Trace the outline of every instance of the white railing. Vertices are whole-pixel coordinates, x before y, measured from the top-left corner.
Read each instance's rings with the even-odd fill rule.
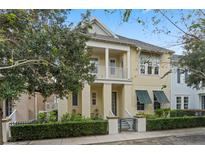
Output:
[[[14,110],[10,115],[8,118],[11,119],[11,122],[16,122],[16,109],[14,109]]]
[[[126,109],[125,110],[125,115],[129,118],[133,118],[132,114]]]
[[[120,67],[115,67],[109,66],[109,78],[120,79],[126,79],[127,77],[127,72],[124,68]]]
[[[127,79],[127,73],[126,69],[125,69],[121,67],[115,67],[109,66],[108,69],[108,78],[113,79]],[[102,79],[106,78],[106,67],[102,65],[96,65],[96,67],[94,71],[93,72],[94,76],[95,74],[97,79]]]
[[[110,110],[109,113],[110,115],[108,116],[115,117],[114,113]]]

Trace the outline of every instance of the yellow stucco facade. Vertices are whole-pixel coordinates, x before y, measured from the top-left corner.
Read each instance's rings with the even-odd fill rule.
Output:
[[[170,100],[171,90],[171,85],[170,73],[163,78],[161,77],[170,70],[171,67],[170,58],[173,53],[162,49],[162,47],[160,51],[152,50],[145,50],[138,46],[132,43],[128,43],[124,42],[116,41],[117,36],[113,36],[113,35],[106,27],[102,25],[98,22],[94,23],[92,33],[108,36],[107,41],[104,37],[102,38],[96,38],[96,36],[86,44],[91,48],[91,58],[94,59],[94,63],[96,66],[96,78],[95,82],[90,85],[86,84],[85,85],[82,91],[78,93],[78,104],[74,106],[72,98],[72,94],[68,98],[63,101],[65,105],[61,105],[60,108],[63,108],[64,112],[81,114],[86,117],[89,117],[97,115],[100,117],[105,118],[109,116],[130,117],[135,115],[140,112],[151,114],[154,112],[154,96],[153,91],[158,90],[163,91],[167,98]],[[151,74],[140,74],[140,57],[142,54],[151,57],[153,56],[159,58],[159,72],[157,75]],[[137,110],[137,101],[136,90],[146,90],[148,93],[152,103],[144,105],[144,110]],[[161,108],[170,108],[170,102],[165,104],[161,104]],[[112,40],[109,40],[113,37],[116,37]]]
[[[106,26],[102,25],[99,21],[95,20],[93,23],[93,28],[91,32],[93,34],[92,39],[87,42],[87,45],[90,49],[92,62],[97,66],[95,72],[96,77],[95,81],[90,86],[85,82],[84,87],[77,95],[75,99],[72,94],[72,93],[65,98],[58,101],[58,109],[59,119],[66,113],[71,113],[80,114],[86,117],[91,117],[96,116],[104,118],[108,116],[131,117],[140,112],[151,114],[154,112],[154,98],[153,91],[158,90],[163,91],[168,99],[170,101],[171,89],[171,85],[170,73],[163,78],[161,77],[171,69],[170,59],[172,52],[162,48],[157,48],[148,44],[144,43],[141,44],[135,40],[126,39],[112,33]],[[141,55],[145,55],[149,57],[156,57],[159,61],[159,69],[157,75],[151,74],[142,74],[140,71],[141,67],[140,60]],[[136,90],[146,90],[148,93],[152,103],[144,105],[144,110],[137,110],[137,101]],[[35,103],[29,103],[24,106],[29,109],[25,112],[21,110],[21,104],[19,104],[19,109],[17,109],[23,113],[19,116],[34,118],[35,114],[34,107]],[[39,103],[36,111],[45,110],[45,104]],[[35,100],[32,96],[28,101],[26,95],[21,102],[35,102]],[[165,104],[161,104],[161,108],[166,108],[170,107],[170,102]],[[38,97],[40,103],[42,102],[41,97]]]

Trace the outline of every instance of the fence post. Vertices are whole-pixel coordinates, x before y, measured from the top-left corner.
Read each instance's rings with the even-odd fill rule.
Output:
[[[109,134],[118,134],[119,133],[118,126],[118,117],[107,117],[108,121]]]
[[[3,137],[3,142],[7,142],[9,140],[10,134],[10,129],[9,124],[11,120],[12,119],[7,118],[6,119],[2,119],[2,123]]]
[[[136,117],[135,127],[135,131],[140,132],[146,132],[146,118],[140,118]]]

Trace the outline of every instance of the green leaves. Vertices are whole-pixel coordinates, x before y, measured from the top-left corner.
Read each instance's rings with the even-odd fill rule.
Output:
[[[89,62],[89,55],[85,52],[86,48],[86,41],[89,39],[81,33],[86,30],[80,26],[74,28],[66,19],[68,11],[66,10],[5,10],[0,12],[0,18],[1,28],[0,35],[2,39],[12,40],[13,43],[6,41],[0,41],[0,66],[10,66],[18,61],[27,60],[42,60],[40,61],[35,61],[9,69],[0,70],[0,73],[6,77],[1,83],[0,92],[2,98],[10,97],[14,98],[24,91],[26,91],[30,93],[37,92],[41,93],[45,98],[53,94],[59,95],[61,97],[66,96],[69,92],[79,90],[82,88],[85,81],[92,82],[94,78],[90,73],[92,69]],[[82,23],[89,23],[89,15],[84,15]]]

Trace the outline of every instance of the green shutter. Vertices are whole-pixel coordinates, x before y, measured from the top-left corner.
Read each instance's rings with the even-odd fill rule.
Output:
[[[148,90],[136,90],[136,95],[138,98],[140,103],[143,104],[151,104],[152,102],[147,91]]]
[[[156,97],[158,102],[161,103],[169,103],[169,101],[164,92],[162,91],[153,91],[154,96]]]

